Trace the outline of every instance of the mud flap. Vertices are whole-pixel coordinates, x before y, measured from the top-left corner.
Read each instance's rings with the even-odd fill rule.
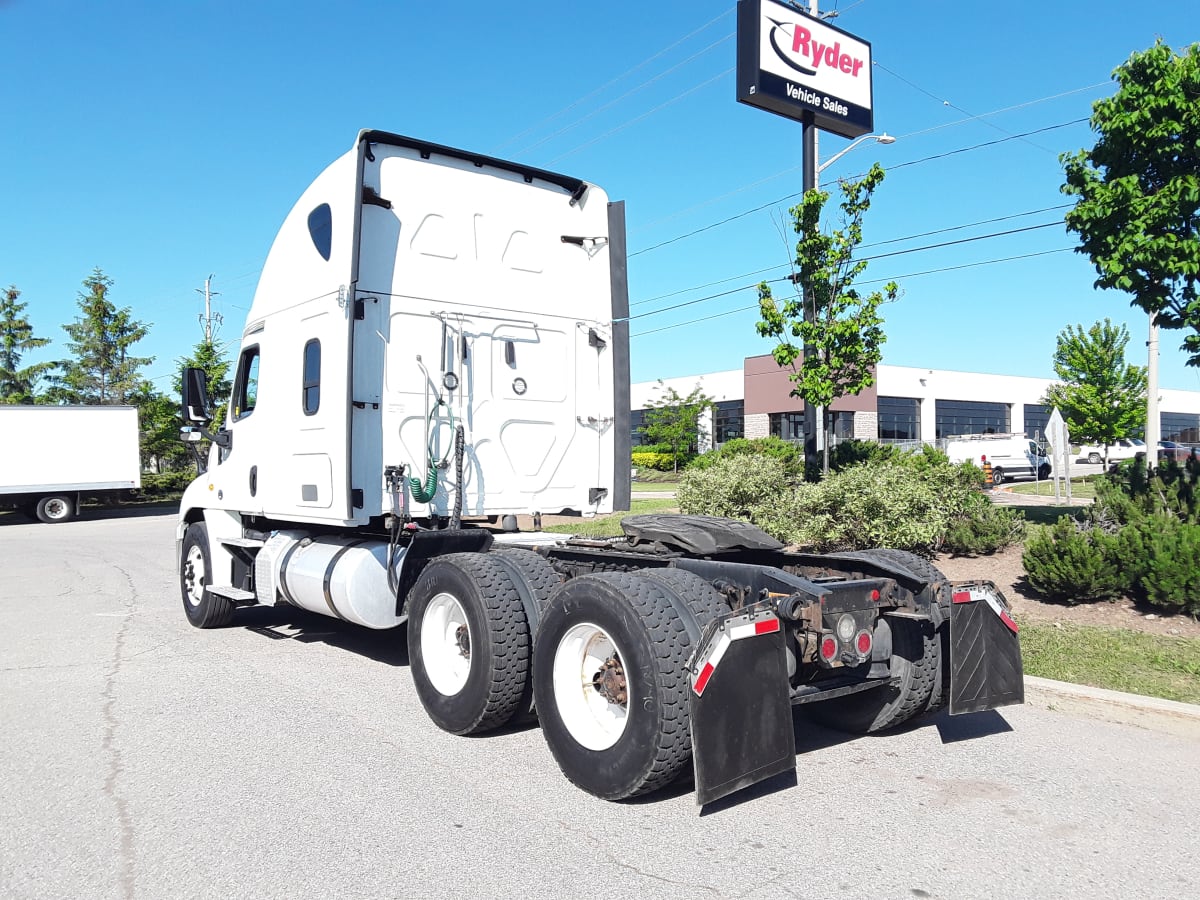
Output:
[[[779,619],[768,604],[749,607],[712,621],[704,631],[692,659],[689,674],[689,704],[697,803],[701,806],[780,773],[795,770],[795,745],[783,632]]]
[[[1017,626],[1011,616],[1008,602],[991,581],[954,583],[950,619],[950,648],[951,654],[949,712],[953,715],[980,711],[1024,702],[1023,668]]]

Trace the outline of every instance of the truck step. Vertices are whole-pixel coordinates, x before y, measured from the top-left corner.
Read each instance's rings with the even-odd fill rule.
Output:
[[[230,586],[209,585],[208,589],[210,593],[239,602],[257,600],[256,594],[253,592]]]
[[[219,541],[223,545],[232,547],[253,548],[260,548],[264,546],[264,541],[259,539],[247,538],[224,538]]]

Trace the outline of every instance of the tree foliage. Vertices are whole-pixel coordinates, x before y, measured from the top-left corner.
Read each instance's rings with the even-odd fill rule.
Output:
[[[648,401],[648,408],[645,413],[642,431],[651,443],[665,445],[674,458],[674,470],[679,471],[679,465],[707,434],[701,421],[704,412],[713,407],[714,401],[697,385],[686,397],[681,395],[672,387],[667,387],[659,378],[657,396]]]
[[[1075,442],[1101,444],[1105,447],[1143,427],[1146,421],[1147,377],[1146,368],[1128,364],[1125,359],[1125,350],[1130,338],[1126,326],[1115,326],[1107,318],[1085,330],[1082,325],[1070,325],[1058,335],[1052,366],[1061,382],[1050,385],[1042,402],[1059,409]]]
[[[0,403],[11,404],[31,403],[35,401],[38,383],[41,377],[54,367],[54,362],[44,362],[21,367],[21,361],[27,352],[47,345],[51,340],[34,336],[32,327],[24,313],[28,303],[19,302],[20,292],[15,285],[11,285],[0,293]]]
[[[1196,296],[1200,274],[1200,44],[1194,44],[1179,54],[1159,40],[1151,49],[1134,54],[1112,73],[1120,86],[1115,94],[1094,104],[1090,127],[1100,135],[1093,149],[1062,155],[1066,178],[1062,192],[1079,199],[1066,217],[1067,227],[1081,237],[1079,252],[1089,255],[1098,275],[1095,286],[1126,291],[1133,295],[1133,303],[1156,316],[1162,328],[1191,330],[1182,343],[1192,366],[1200,366],[1200,299]]]
[[[60,374],[56,376],[57,400],[89,405],[119,405],[131,403],[143,392],[140,368],[152,362],[153,357],[136,357],[131,354],[132,347],[148,333],[148,325],[133,319],[129,307],[118,309],[108,297],[113,281],[98,268],[83,282],[86,291],[79,294],[78,305],[82,314],[72,323],[63,326],[71,339],[66,345],[75,358],[60,363]]]
[[[766,281],[759,285],[760,319],[756,326],[758,333],[777,342],[772,354],[779,366],[791,369],[792,393],[807,404],[826,408],[826,421],[820,425],[829,434],[829,407],[835,399],[848,394],[855,395],[873,384],[885,337],[878,307],[897,298],[899,287],[891,281],[882,290],[863,294],[852,284],[867,268],[867,261],[853,258],[862,240],[862,223],[874,192],[884,178],[884,170],[876,163],[862,180],[840,183],[842,227],[823,232],[820,219],[831,194],[810,189],[790,212],[794,232],[801,236],[796,246],[793,281],[800,289],[787,299],[775,299]],[[814,351],[805,356],[806,345]]]

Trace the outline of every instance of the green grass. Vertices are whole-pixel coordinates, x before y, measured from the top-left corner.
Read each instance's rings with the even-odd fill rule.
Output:
[[[1169,637],[1125,630],[1086,626],[1021,623],[1020,635],[1025,674],[1046,678],[1189,703],[1200,703],[1200,639]]]
[[[1053,497],[1055,492],[1054,483],[1049,481],[1015,483],[1011,487],[1011,492],[1015,494],[1031,494],[1035,495]],[[1094,499],[1096,495],[1093,482],[1080,479],[1071,479],[1071,490],[1072,500],[1079,499]],[[1060,495],[1065,498],[1065,485],[1060,483],[1059,489]]]
[[[618,536],[622,534],[620,523],[625,516],[658,512],[677,511],[676,500],[668,498],[661,499],[636,499],[631,502],[631,510],[627,512],[620,512],[607,516],[590,519],[581,519],[575,522],[547,527],[544,530],[549,532],[594,537],[605,537]]]
[[[638,469],[634,484],[657,484],[670,483],[672,486],[678,482],[681,473],[670,471],[659,471],[652,469],[643,467]]]
[[[678,489],[679,485],[678,481],[657,481],[647,482],[640,479],[632,483],[632,491],[673,491]]]

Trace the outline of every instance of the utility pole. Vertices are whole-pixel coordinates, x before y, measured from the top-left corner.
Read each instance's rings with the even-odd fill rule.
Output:
[[[200,318],[204,328],[205,343],[211,345],[214,331],[213,324],[214,318],[218,326],[224,321],[222,316],[219,312],[214,316],[211,309],[211,297],[219,296],[219,292],[211,291],[211,280],[214,276],[210,274],[205,280],[203,289],[196,289],[198,293],[203,292],[205,300],[205,312]]]

